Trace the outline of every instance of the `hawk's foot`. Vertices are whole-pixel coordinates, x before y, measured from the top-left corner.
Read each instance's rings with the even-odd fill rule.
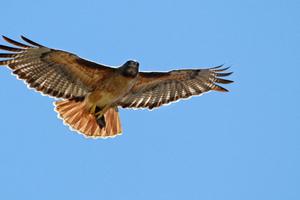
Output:
[[[98,124],[100,128],[104,128],[106,125],[104,114],[102,109],[97,106],[95,108],[95,117]]]
[[[100,128],[104,128],[106,126],[106,122],[104,116],[103,115],[100,117],[96,117],[97,124],[98,124]]]

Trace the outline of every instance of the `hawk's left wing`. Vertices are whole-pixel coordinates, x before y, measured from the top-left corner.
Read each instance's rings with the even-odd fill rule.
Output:
[[[200,95],[211,90],[225,92],[229,91],[218,85],[216,83],[226,84],[234,82],[232,81],[220,78],[232,74],[232,72],[223,72],[229,68],[225,68],[221,69],[222,66],[212,68],[206,69],[197,69],[175,70],[168,72],[143,72],[139,73],[138,79],[136,83],[132,89],[127,95],[122,98],[118,104],[124,108],[147,108],[151,109],[176,100],[183,98],[187,98],[194,95]]]

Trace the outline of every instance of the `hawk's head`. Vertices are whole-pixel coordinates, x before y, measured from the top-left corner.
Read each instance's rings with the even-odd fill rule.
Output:
[[[136,77],[139,72],[139,63],[136,61],[130,60],[128,61],[120,67],[122,75],[126,76],[127,77],[132,77],[132,78]]]

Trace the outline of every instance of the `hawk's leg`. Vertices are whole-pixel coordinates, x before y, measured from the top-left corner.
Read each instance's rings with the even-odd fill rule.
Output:
[[[95,116],[98,118],[101,118],[99,117],[104,116],[105,112],[111,107],[107,106],[103,107],[105,108],[100,108],[96,106],[95,112]]]
[[[102,111],[97,105],[95,108],[95,114],[96,120],[100,128],[104,128],[106,125],[105,118],[101,111]]]
[[[104,116],[100,116],[102,117],[96,119],[97,123],[98,124],[100,128],[104,128],[106,126],[106,122]]]
[[[91,106],[89,111],[91,114],[95,114],[96,112],[96,106],[97,108],[96,104],[95,104]]]

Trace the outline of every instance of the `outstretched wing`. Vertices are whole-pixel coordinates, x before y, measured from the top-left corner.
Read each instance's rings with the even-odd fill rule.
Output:
[[[147,108],[151,109],[176,100],[183,98],[187,98],[194,95],[200,95],[211,90],[214,90],[223,92],[227,92],[228,90],[216,84],[218,83],[225,84],[231,83],[234,81],[227,80],[220,78],[232,74],[232,72],[224,72],[229,68],[221,68],[222,66],[212,68],[208,69],[197,69],[175,70],[168,72],[144,72],[140,73],[138,79],[136,83],[132,89],[127,95],[123,97],[119,103],[123,108]]]
[[[59,98],[76,98],[84,96],[95,88],[96,84],[100,82],[105,76],[109,76],[115,69],[89,61],[83,59],[71,53],[63,51],[48,48],[34,42],[22,36],[20,37],[28,44],[23,44],[3,36],[3,39],[9,43],[17,47],[12,47],[0,45],[0,49],[11,53],[0,53],[0,58],[8,58],[5,60],[1,60],[0,65],[8,65],[18,77],[28,83],[30,87],[35,88],[36,90],[48,95]]]

